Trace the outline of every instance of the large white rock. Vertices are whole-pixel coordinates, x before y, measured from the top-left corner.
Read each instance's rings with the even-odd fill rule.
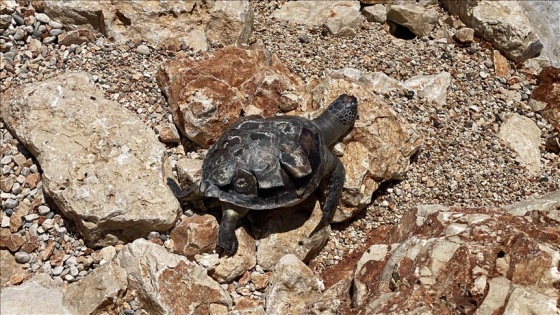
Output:
[[[387,19],[395,23],[403,26],[409,29],[413,33],[418,36],[426,36],[432,31],[437,24],[438,20],[438,13],[433,9],[427,9],[412,3],[400,5],[391,5],[387,10]]]
[[[207,50],[212,42],[217,42],[223,45],[246,43],[252,31],[253,19],[253,13],[248,0],[236,1],[223,0],[211,1],[142,1],[124,0],[107,2],[102,0],[78,0],[76,1],[46,1],[46,7],[45,12],[54,20],[61,22],[67,30],[87,29],[94,33],[99,33],[116,42],[124,44],[128,41],[143,41],[150,46],[161,47],[173,47],[178,48],[185,44],[195,50]]]
[[[230,308],[232,304],[230,296],[220,285],[207,275],[206,270],[182,256],[168,252],[164,247],[150,242],[144,239],[139,239],[125,246],[117,256],[116,263],[128,273],[129,288],[137,291],[146,311],[150,314],[193,314],[201,315],[210,314],[210,309],[217,305],[224,308]]]
[[[105,100],[103,92],[96,88],[91,78],[86,73],[69,73],[44,81],[26,85],[10,91],[2,99],[2,116],[8,128],[30,151],[37,159],[43,171],[43,187],[46,194],[51,197],[66,217],[74,221],[89,246],[106,246],[147,236],[150,231],[163,231],[172,227],[178,216],[180,209],[179,203],[167,185],[165,180],[171,176],[171,167],[162,144],[158,141],[155,133],[133,114],[114,101]]]
[[[70,306],[63,305],[63,292],[61,288],[54,284],[50,276],[43,274],[39,274],[30,280],[19,286],[2,288],[0,292],[0,311],[2,315],[18,315],[22,314],[31,315],[42,315],[48,313],[53,314],[68,315],[81,314]]]
[[[477,35],[491,42],[506,56],[516,62],[522,62],[539,54],[543,47],[538,35],[534,30],[517,1],[483,1],[443,0],[441,1],[451,14],[458,15],[465,24],[474,29]]]
[[[360,9],[360,1],[294,1],[284,3],[281,8],[275,11],[271,16],[278,19],[290,21],[300,24],[311,26],[318,26],[325,25],[334,36],[354,36],[361,22]]]
[[[76,309],[81,314],[95,314],[116,309],[122,301],[127,288],[127,275],[124,269],[120,268],[116,263],[110,262],[99,267],[89,274],[81,281],[70,284],[67,289],[64,295],[64,301],[65,305],[69,305]]]
[[[517,154],[516,160],[527,168],[527,169],[536,174],[540,171],[541,167],[539,145],[540,147],[540,138],[541,132],[535,122],[529,118],[513,112],[500,127],[498,136],[506,142]]]
[[[304,308],[318,298],[320,293],[319,283],[310,268],[305,265],[299,258],[294,255],[286,255],[277,263],[271,276],[269,286],[267,290],[268,296],[266,303],[266,314],[304,314]]]

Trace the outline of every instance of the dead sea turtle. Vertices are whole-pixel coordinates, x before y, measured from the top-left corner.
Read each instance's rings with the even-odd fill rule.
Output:
[[[336,207],[341,196],[345,175],[344,167],[338,158],[327,149],[351,128],[357,116],[357,101],[355,97],[343,94],[338,97],[320,116],[312,120],[297,116],[280,116],[265,119],[259,116],[249,116],[241,119],[232,125],[209,150],[202,167],[202,177],[200,185],[195,185],[176,193],[177,197],[197,198],[201,195],[219,200],[222,210],[222,218],[219,230],[218,244],[229,255],[236,254],[238,241],[235,235],[237,221],[250,210],[265,210],[295,205],[304,200],[317,189],[322,179],[326,180],[328,185],[325,201],[322,208],[323,214],[319,227],[326,223]]]

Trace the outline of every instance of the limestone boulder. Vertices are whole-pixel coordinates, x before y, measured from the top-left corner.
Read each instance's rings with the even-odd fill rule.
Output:
[[[185,136],[198,145],[207,148],[222,134],[224,130],[252,108],[258,108],[266,118],[282,111],[292,110],[305,105],[305,99],[302,89],[302,80],[294,74],[274,56],[268,56],[264,50],[258,48],[253,50],[231,47],[227,47],[200,61],[194,61],[186,57],[179,57],[162,63],[158,69],[157,80],[159,86],[166,96],[172,111],[174,122]]]
[[[313,27],[324,26],[335,36],[339,37],[350,36],[354,36],[359,28],[361,20],[360,11],[360,1],[294,1],[292,2],[285,2],[280,8],[273,12],[272,17],[277,19],[289,21]]]
[[[543,44],[524,13],[518,2],[492,1],[483,1],[441,0],[444,6],[452,15],[458,15],[467,26],[474,29],[477,35],[489,41],[507,57],[516,62],[522,62],[539,54],[543,48]]]
[[[255,225],[262,229],[257,250],[257,263],[266,270],[272,269],[282,257],[289,254],[293,255],[302,261],[306,262],[315,257],[318,252],[322,249],[328,240],[331,230],[330,226],[320,227],[315,233],[311,234],[317,226],[321,219],[322,213],[319,202],[312,196],[300,204],[287,208],[282,208],[259,213],[262,214]]]
[[[151,46],[179,49],[182,45],[197,50],[207,50],[212,44],[220,44],[225,45],[246,43],[252,31],[253,19],[253,13],[249,1],[229,1],[225,0],[211,1],[183,1],[179,2],[139,1],[127,0],[121,1],[79,0],[66,2],[54,1],[46,1],[45,12],[52,19],[62,23],[66,30],[72,31],[81,30],[86,30],[94,34],[101,34],[117,43],[124,44],[129,41],[136,42],[142,41]]]
[[[361,10],[362,15],[366,18],[366,20],[370,22],[381,23],[381,24],[386,22],[387,18],[387,10],[384,4],[375,4],[375,5],[369,6],[364,7],[362,11]]]
[[[79,314],[100,314],[104,312],[110,313],[122,307],[123,297],[127,288],[127,276],[126,271],[114,262],[109,262],[97,268],[91,273],[86,276],[82,281],[71,283],[68,287],[64,295],[63,303],[77,310]]]
[[[170,253],[163,247],[143,239],[139,239],[126,245],[116,257],[116,263],[128,273],[128,287],[137,291],[143,308],[150,314],[210,314],[211,310],[220,309],[227,311],[231,307],[232,303],[230,296],[220,285],[208,276],[205,269],[179,255]]]
[[[147,236],[150,231],[163,231],[172,227],[178,217],[180,209],[179,204],[166,183],[166,179],[172,176],[171,169],[164,147],[158,140],[154,132],[132,113],[113,101],[106,100],[101,90],[97,89],[91,77],[84,73],[67,73],[52,79],[27,85],[11,90],[2,97],[2,115],[7,127],[27,148],[37,159],[43,171],[42,179],[45,194],[51,198],[66,217],[73,220],[89,246],[103,246],[132,241],[137,238]]]
[[[557,211],[556,207],[530,207],[527,203],[512,205],[508,211],[497,209],[449,207],[434,205],[416,207],[402,218],[401,223],[390,231],[382,243],[372,245],[363,255],[357,264],[353,278],[353,305],[357,311],[363,310],[367,313],[384,314],[406,312],[442,314],[459,308],[466,313],[491,314],[504,310],[509,314],[554,314],[559,311],[557,303],[560,294],[555,285],[560,279],[556,270],[559,257],[560,230],[558,222],[548,219],[552,211]],[[557,192],[541,201],[535,200],[532,204],[550,204],[551,200],[559,197]],[[518,208],[533,209],[526,212]]]
[[[241,276],[246,272],[254,267],[256,263],[256,243],[254,239],[243,226],[235,231],[239,244],[237,252],[232,256],[225,255],[221,258],[218,266],[210,273],[211,277],[220,283],[227,283]]]
[[[170,234],[171,241],[173,239],[175,253],[182,255],[192,260],[196,254],[211,253],[214,251],[217,244],[218,231],[219,226],[215,217],[211,215],[195,215],[185,219],[172,230]]]
[[[540,110],[541,115],[560,132],[560,68],[550,67],[546,67],[539,73],[539,85],[532,91],[531,99],[537,101],[542,102],[546,105]]]
[[[266,314],[304,314],[303,310],[320,296],[320,288],[318,279],[313,274],[313,273],[297,256],[289,254],[281,258],[275,266],[271,276],[269,286],[267,289]]]
[[[313,103],[314,108],[324,108],[340,94],[344,93],[356,96],[358,100],[358,109],[359,117],[349,135],[342,139],[343,153],[341,159],[346,171],[346,176],[342,199],[332,220],[334,222],[341,222],[347,220],[370,204],[373,192],[378,188],[380,183],[385,181],[402,179],[406,173],[412,156],[419,150],[422,143],[421,136],[386,104],[383,99],[371,93],[372,86],[362,74],[358,73],[353,76],[343,75],[339,72],[334,72],[326,78],[312,91]]]
[[[406,4],[389,6],[387,10],[387,20],[391,21],[408,29],[417,36],[425,36],[429,34],[437,24],[438,20],[438,14],[434,9],[430,9],[411,3]]]
[[[62,289],[56,285],[48,275],[44,274],[38,274],[28,281],[18,286],[3,288],[0,292],[0,302],[2,314],[11,315],[27,314],[32,315],[42,315],[46,312],[63,315],[72,315],[83,314],[74,309],[69,306],[63,305],[63,297],[64,293]]]
[[[526,16],[537,33],[544,47],[539,56],[551,66],[560,67],[560,45],[558,45],[560,30],[560,25],[557,21],[557,18],[560,14],[560,3],[555,1],[518,1]]]
[[[498,136],[508,144],[517,154],[516,160],[523,165],[530,171],[536,174],[538,174],[541,168],[540,153],[540,149],[539,151],[541,131],[534,121],[527,117],[515,113],[511,113],[502,124],[499,131]]]

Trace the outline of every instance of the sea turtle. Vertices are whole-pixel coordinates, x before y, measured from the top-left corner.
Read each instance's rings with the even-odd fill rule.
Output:
[[[211,146],[203,163],[201,182],[176,193],[178,198],[185,197],[195,199],[202,196],[218,200],[222,209],[222,218],[219,230],[218,245],[223,248],[228,255],[233,255],[237,251],[238,243],[235,233],[237,221],[250,210],[265,210],[295,205],[304,200],[319,187],[322,179],[328,181],[327,192],[322,209],[323,215],[318,227],[322,227],[327,221],[340,200],[346,171],[339,159],[327,149],[350,129],[357,117],[357,98],[342,93],[319,117],[312,120],[297,116],[280,116],[269,118],[254,116],[244,117],[235,123]]]

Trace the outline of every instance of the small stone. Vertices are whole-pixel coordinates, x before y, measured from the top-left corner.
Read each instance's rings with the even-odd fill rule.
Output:
[[[57,36],[61,34],[62,34],[63,30],[59,29],[51,29],[49,33],[49,35],[53,36]]]
[[[16,199],[10,199],[12,198],[8,199],[4,202],[4,208],[8,208],[13,209],[17,207],[19,203],[20,202]]]
[[[35,18],[39,21],[44,24],[48,24],[51,20],[50,17],[43,13],[37,13],[36,15],[35,13]]]
[[[63,27],[63,25],[61,23],[54,21],[51,20],[48,24],[49,24],[49,27],[50,25],[52,29],[62,29]]]
[[[473,41],[474,39],[474,29],[466,27],[465,27],[458,30],[457,31],[455,35],[455,37],[459,42],[464,43],[469,43]]]
[[[17,262],[22,264],[27,263],[31,260],[31,258],[30,254],[26,252],[20,251],[21,252],[16,252],[14,255]]]
[[[43,39],[43,43],[48,45],[49,44],[54,43],[56,41],[56,37],[54,36],[51,36],[47,37]]]
[[[71,276],[76,277],[78,276],[79,272],[78,268],[75,266],[70,266],[69,271],[70,269],[69,273]]]
[[[64,268],[63,266],[59,266],[55,267],[52,271],[52,273],[54,276],[58,276],[63,273]]]
[[[50,212],[50,208],[48,207],[43,205],[38,207],[38,211],[40,215],[45,215]]]
[[[23,39],[25,35],[25,32],[23,28],[19,27],[20,28],[17,28],[15,33],[13,37],[14,39],[14,40],[18,41]]]
[[[150,54],[150,50],[148,46],[144,45],[140,45],[134,50],[138,53],[144,55],[148,55]]]

